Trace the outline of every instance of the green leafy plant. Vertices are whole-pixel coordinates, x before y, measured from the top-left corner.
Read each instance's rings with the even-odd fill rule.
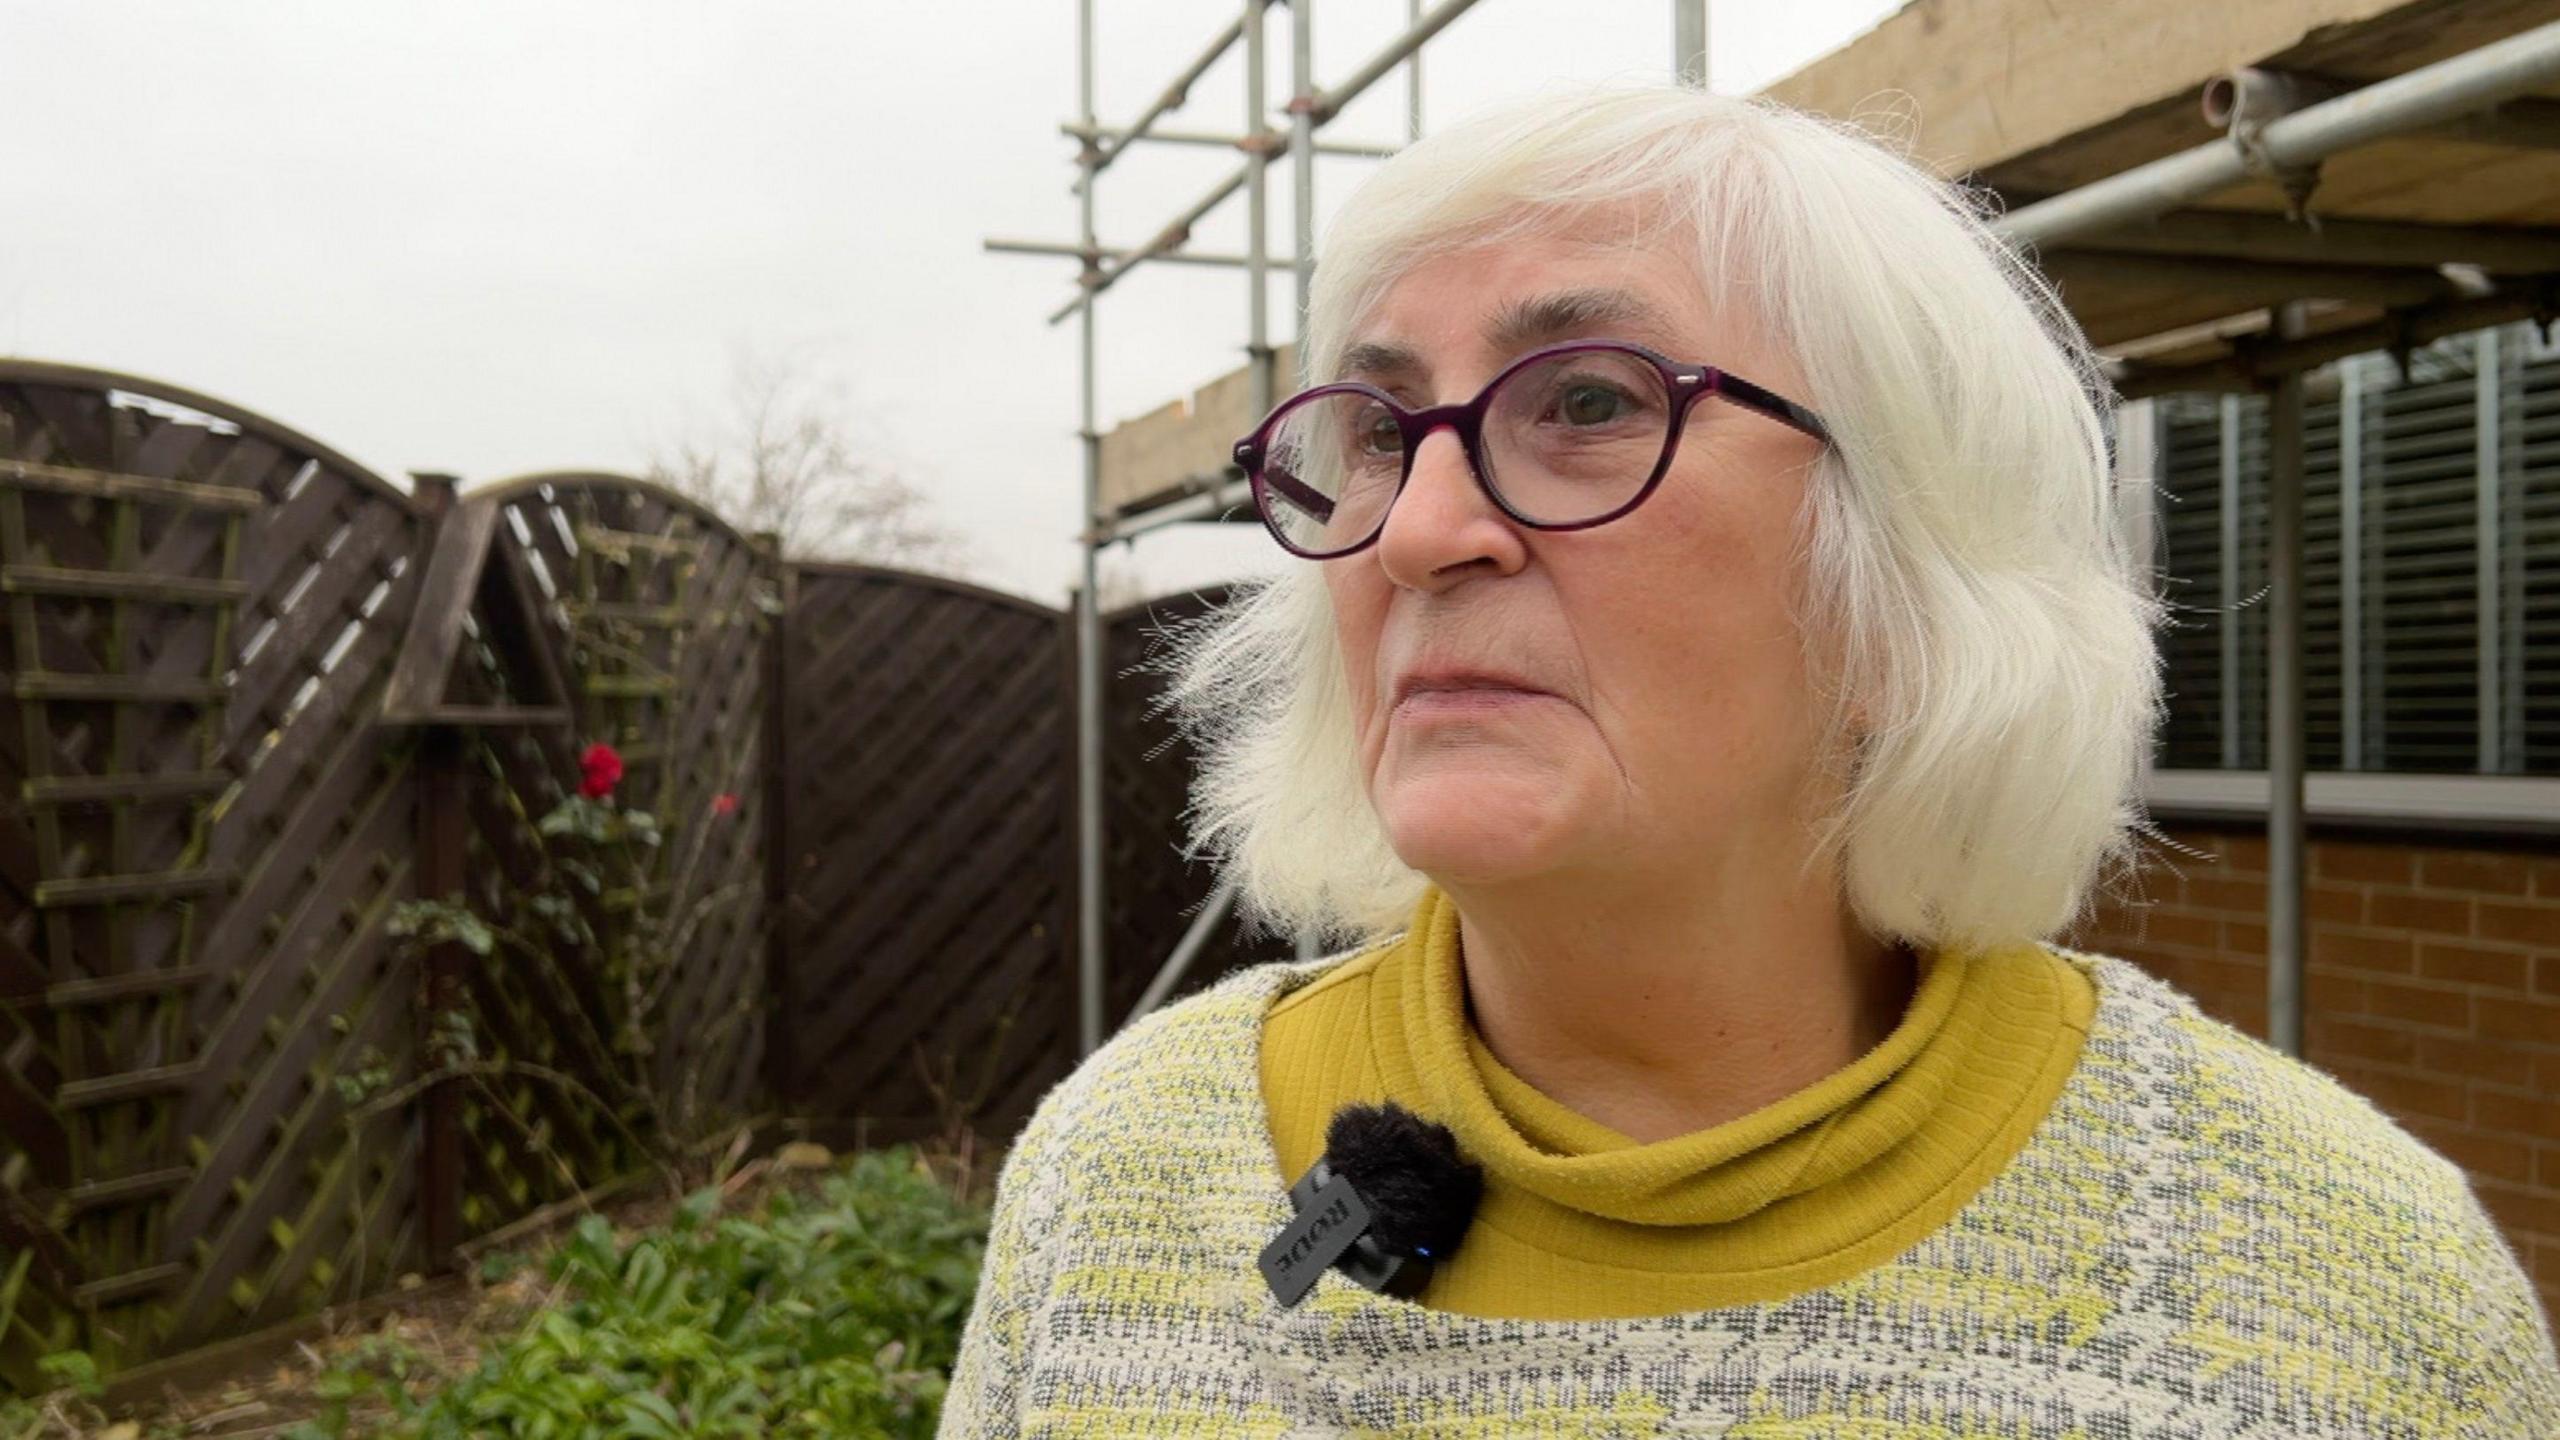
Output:
[[[524,980],[559,997],[593,996],[599,1010],[570,999],[555,1008],[570,1021],[560,1043],[579,1060],[572,1069],[490,1051],[465,1008],[434,1009],[416,1075],[398,1084],[390,1060],[368,1045],[335,1080],[355,1126],[406,1104],[435,1085],[460,1079],[478,1083],[495,1112],[518,1123],[528,1146],[548,1154],[572,1190],[607,1177],[579,1174],[492,1084],[502,1078],[527,1078],[564,1091],[618,1132],[633,1154],[675,1188],[686,1142],[701,1125],[699,1063],[669,1073],[656,1061],[668,994],[688,950],[711,917],[751,896],[751,881],[716,887],[678,906],[661,880],[671,832],[652,812],[616,800],[624,763],[613,747],[598,743],[581,753],[579,785],[538,818],[515,809],[521,830],[534,841],[532,874],[477,906],[460,894],[407,901],[393,907],[386,929],[415,953],[450,944],[514,967]],[[752,1017],[754,996],[750,991],[691,1031],[691,1054],[716,1056],[721,1035]],[[711,828],[735,823],[736,797],[722,793],[686,832],[689,844],[705,844]],[[501,784],[495,791],[515,807],[514,790]]]
[[[399,1440],[559,1437],[628,1440],[772,1436],[792,1440],[931,1435],[984,1249],[985,1213],[941,1184],[911,1149],[864,1153],[828,1176],[812,1197],[779,1189],[761,1215],[723,1215],[718,1187],[688,1194],[663,1228],[621,1237],[602,1216],[587,1215],[543,1264],[555,1300],[486,1352],[471,1372],[421,1392],[410,1353],[396,1344],[347,1355],[321,1377],[331,1412],[287,1434],[290,1440],[333,1440],[359,1433]],[[356,1431],[354,1415],[388,1411],[379,1428]]]

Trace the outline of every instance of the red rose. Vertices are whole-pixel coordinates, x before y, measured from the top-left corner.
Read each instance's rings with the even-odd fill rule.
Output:
[[[624,773],[623,760],[612,746],[599,742],[589,746],[581,757],[582,779],[579,788],[580,795],[591,800],[599,800],[610,796]]]
[[[723,792],[714,796],[711,803],[711,808],[714,815],[724,817],[734,814],[740,802],[734,793]]]

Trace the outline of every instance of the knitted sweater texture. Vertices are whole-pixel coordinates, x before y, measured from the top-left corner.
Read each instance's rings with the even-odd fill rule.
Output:
[[[2516,1260],[2457,1170],[2332,1079],[2200,1014],[2186,997],[2118,959],[2055,950],[2089,975],[2100,996],[2088,1043],[2054,1107],[2005,1170],[1912,1248],[1846,1280],[1770,1302],[1627,1320],[1483,1320],[1368,1292],[1329,1272],[1295,1309],[1275,1304],[1254,1256],[1291,1215],[1258,1084],[1258,1037],[1271,1002],[1344,958],[1253,967],[1128,1028],[1046,1095],[1003,1166],[983,1276],[943,1414],[942,1436],[1737,1436],[1764,1440],[2220,1437],[2560,1437],[2560,1358]]]

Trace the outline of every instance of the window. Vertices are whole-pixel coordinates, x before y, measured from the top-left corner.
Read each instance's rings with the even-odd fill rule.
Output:
[[[2357,356],[2306,377],[2304,616],[2305,757],[2309,772],[2560,777],[2560,346],[2520,326],[2442,341],[2411,354],[2407,376],[2385,355]],[[2252,396],[2170,396],[2154,404],[2153,558],[2174,616],[2161,638],[2170,710],[2153,758],[2157,771],[2249,771],[2265,769],[2268,401]]]

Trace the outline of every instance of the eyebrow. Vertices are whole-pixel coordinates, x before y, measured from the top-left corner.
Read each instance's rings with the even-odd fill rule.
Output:
[[[1511,355],[1551,341],[1604,330],[1664,345],[1675,331],[1661,311],[1630,291],[1589,286],[1511,302],[1495,315],[1483,331],[1489,346],[1498,354]],[[1390,341],[1364,341],[1348,347],[1338,368],[1337,379],[1421,377],[1430,369],[1413,347]]]

